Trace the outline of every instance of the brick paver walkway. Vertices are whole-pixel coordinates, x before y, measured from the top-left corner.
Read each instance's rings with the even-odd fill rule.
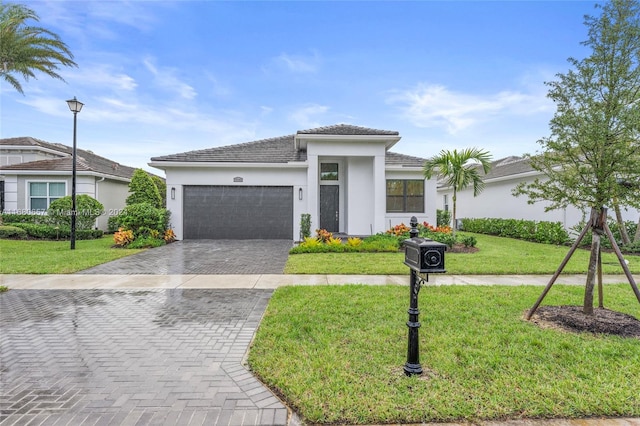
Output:
[[[288,252],[293,246],[293,241],[287,240],[184,240],[156,248],[100,265],[80,272],[82,274],[203,274],[207,275],[238,274],[282,274],[288,257]]]
[[[154,290],[149,291],[81,290],[12,290],[0,295],[0,423],[8,425],[28,424],[57,425],[156,425],[286,425],[288,413],[284,405],[240,364],[271,295],[271,290],[204,290]]]

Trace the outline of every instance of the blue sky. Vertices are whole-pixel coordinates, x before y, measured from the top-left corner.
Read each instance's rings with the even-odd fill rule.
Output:
[[[568,57],[582,58],[589,53],[580,43],[588,36],[582,17],[599,12],[590,1],[419,1],[289,2],[133,1],[22,1],[40,15],[40,25],[57,33],[74,53],[78,68],[64,68],[61,73],[67,83],[42,75],[23,83],[24,97],[3,81],[1,85],[1,137],[30,136],[52,142],[72,145],[73,117],[64,101],[75,96],[86,105],[78,115],[78,146],[130,166],[163,173],[147,166],[150,157],[292,134],[298,130],[341,123],[398,131],[403,138],[392,151],[428,158],[443,149],[478,147],[489,150],[496,158],[538,151],[537,140],[549,134],[548,124],[556,108],[546,97],[546,82],[569,70]]]

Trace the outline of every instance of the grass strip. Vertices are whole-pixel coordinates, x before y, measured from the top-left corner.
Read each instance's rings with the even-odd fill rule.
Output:
[[[568,252],[570,247],[536,243],[513,239],[477,234],[459,233],[463,235],[473,235],[477,238],[479,251],[475,253],[445,253],[445,264],[449,274],[479,275],[506,274],[553,274]],[[292,274],[355,274],[378,275],[407,275],[409,270],[404,263],[404,252],[396,253],[319,253],[290,255],[285,268],[285,273]],[[562,272],[566,274],[581,274],[587,271],[589,259],[589,250],[578,249]],[[602,253],[603,274],[623,274],[623,269],[614,253]],[[630,270],[635,274],[640,273],[640,255],[626,255]]]
[[[0,273],[5,274],[67,274],[77,272],[104,263],[137,253],[143,250],[111,248],[114,240],[112,236],[105,236],[99,239],[76,241],[76,250],[70,250],[70,241],[10,240],[0,240]]]
[[[281,287],[274,293],[249,354],[250,367],[308,422],[364,424],[438,422],[528,418],[574,418],[596,416],[640,416],[640,339],[624,339],[612,336],[568,333],[539,327],[522,319],[523,313],[534,303],[543,288],[531,286],[510,287],[502,286],[473,287],[469,286],[424,287],[420,294],[421,322],[420,337],[421,361],[425,374],[421,377],[405,377],[401,368],[406,360],[408,288],[397,286],[339,286],[297,287]],[[640,307],[628,285],[606,285],[604,302],[611,309],[640,317]],[[556,285],[545,300],[545,305],[582,304],[583,287]]]

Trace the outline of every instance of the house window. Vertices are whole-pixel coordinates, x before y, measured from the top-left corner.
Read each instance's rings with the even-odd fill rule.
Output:
[[[321,163],[320,168],[320,177],[321,181],[338,181],[339,176],[338,173],[338,163]]]
[[[443,197],[443,201],[444,211],[449,211],[448,194],[444,194]]]
[[[30,210],[39,211],[43,211],[47,209],[51,203],[57,199],[65,196],[66,190],[66,186],[65,182],[29,182],[29,206]]]
[[[400,212],[405,213],[409,212],[416,213],[424,213],[424,180],[387,180],[387,189],[386,193],[387,201],[387,213]]]

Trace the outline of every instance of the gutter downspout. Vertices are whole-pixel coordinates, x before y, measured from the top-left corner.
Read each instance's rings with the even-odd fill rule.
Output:
[[[96,181],[95,184],[95,199],[98,200],[98,193],[99,195],[98,188],[98,183],[103,182],[106,178],[104,175],[101,179]],[[97,229],[98,229],[97,222],[98,219],[97,218],[93,226]]]

